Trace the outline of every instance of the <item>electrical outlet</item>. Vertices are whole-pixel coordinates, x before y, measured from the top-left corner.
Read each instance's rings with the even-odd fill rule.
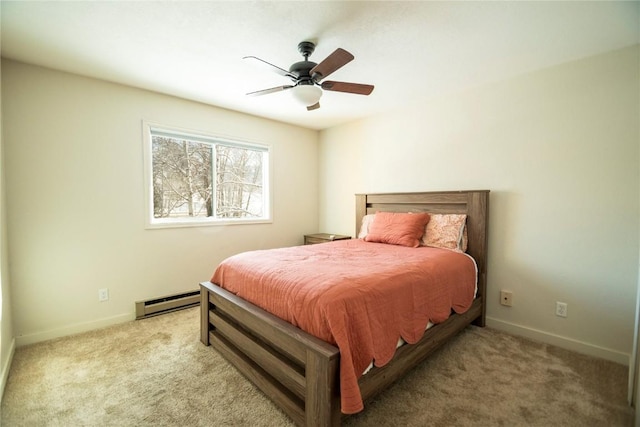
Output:
[[[100,302],[108,301],[109,299],[109,292],[108,288],[98,289],[98,297]]]
[[[561,302],[556,302],[556,315],[560,317],[564,317],[566,318],[568,314],[568,307],[567,303]]]
[[[500,304],[502,305],[511,307],[512,305],[512,299],[513,295],[511,291],[501,290],[500,295]]]

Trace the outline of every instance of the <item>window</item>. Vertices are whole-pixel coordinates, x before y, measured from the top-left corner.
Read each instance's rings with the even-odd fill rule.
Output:
[[[151,227],[184,226],[229,223],[266,222],[270,220],[269,170],[269,146],[232,140],[185,131],[163,128],[145,123],[145,154],[147,186],[148,216],[147,225]]]

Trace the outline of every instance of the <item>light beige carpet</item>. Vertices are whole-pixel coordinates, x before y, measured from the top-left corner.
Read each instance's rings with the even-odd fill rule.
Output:
[[[181,311],[17,349],[1,406],[1,426],[290,426],[289,419],[209,346],[199,343],[199,309]],[[631,426],[633,413],[626,403],[627,367],[511,336],[488,328],[469,327],[428,360],[366,406],[365,412],[345,420],[345,426]]]

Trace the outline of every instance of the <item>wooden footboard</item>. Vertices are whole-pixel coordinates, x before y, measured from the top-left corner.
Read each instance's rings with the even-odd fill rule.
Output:
[[[201,342],[212,346],[279,406],[298,426],[339,426],[341,419],[339,392],[339,349],[316,338],[209,282],[203,282],[201,286]],[[381,368],[375,367],[359,380],[363,400],[367,401],[382,391],[422,361],[461,330],[482,316],[483,301],[480,296],[464,314],[453,314],[448,320],[429,329],[417,344],[401,346],[391,362]]]
[[[252,304],[209,282],[203,282],[201,286],[201,341],[206,345],[211,345],[277,404],[299,426],[338,426],[341,420],[339,389],[340,354],[338,348],[318,339]],[[400,346],[391,362],[380,368],[374,368],[358,381],[364,402],[380,392],[426,358],[449,339],[471,323],[484,326],[486,299],[487,236],[489,191],[467,191],[418,193],[366,194],[356,196],[356,232],[360,227],[362,216],[377,211],[451,213],[467,213],[468,252],[476,261],[478,269],[478,294],[469,310],[462,314],[453,314],[448,320],[429,329],[417,344]]]
[[[340,424],[339,379],[339,349],[312,336],[209,282],[203,282],[201,286],[201,341],[206,345],[211,345],[276,403],[297,425],[332,426]]]

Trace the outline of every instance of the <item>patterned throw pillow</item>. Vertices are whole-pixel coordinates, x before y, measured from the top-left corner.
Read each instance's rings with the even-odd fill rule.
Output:
[[[431,214],[431,218],[429,222],[426,226],[424,234],[421,241],[421,245],[426,246],[448,249],[459,252],[465,252],[467,248],[466,229],[466,214]]]

